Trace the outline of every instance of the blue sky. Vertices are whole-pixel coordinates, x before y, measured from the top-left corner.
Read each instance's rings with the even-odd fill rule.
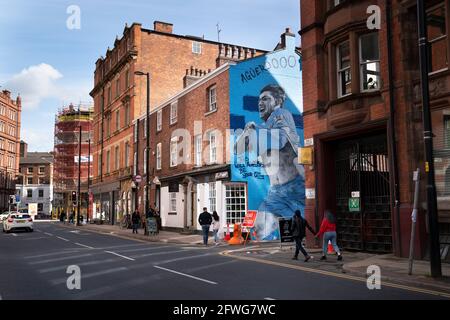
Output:
[[[296,34],[300,26],[300,5],[299,0],[156,0],[95,0],[91,1],[77,0],[43,0],[37,1],[27,0],[0,0],[0,90],[9,89],[15,95],[20,93],[24,101],[22,115],[21,139],[29,143],[29,151],[49,151],[53,149],[55,112],[66,103],[90,102],[89,92],[92,88],[94,65],[99,56],[104,55],[108,46],[112,47],[116,35],[121,36],[125,23],[141,22],[144,28],[152,29],[154,20],[169,22],[174,24],[174,33],[179,34],[201,36],[211,40],[217,40],[216,23],[220,24],[222,41],[268,50],[272,50],[279,40],[280,34],[289,26]],[[73,4],[81,9],[81,30],[69,30],[66,25],[69,15],[66,9]]]

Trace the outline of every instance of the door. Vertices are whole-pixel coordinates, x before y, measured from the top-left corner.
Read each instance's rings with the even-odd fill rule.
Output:
[[[344,249],[363,251],[385,253],[392,252],[392,229],[391,222],[389,172],[386,134],[373,136],[352,140],[341,141],[336,144],[335,155],[336,191],[336,210],[338,242]]]

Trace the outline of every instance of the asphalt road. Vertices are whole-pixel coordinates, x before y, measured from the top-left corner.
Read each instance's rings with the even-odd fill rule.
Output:
[[[54,223],[35,223],[35,233],[0,234],[0,299],[6,300],[41,299],[102,299],[197,300],[254,300],[347,299],[353,300],[368,299],[438,299],[438,296],[396,288],[384,287],[380,290],[369,290],[364,282],[307,272],[274,265],[267,265],[252,261],[244,261],[219,254],[229,247],[210,247],[155,243],[146,243],[83,231],[76,231],[62,227]],[[68,290],[67,280],[72,274],[67,273],[68,266],[78,266],[81,271],[81,290]]]

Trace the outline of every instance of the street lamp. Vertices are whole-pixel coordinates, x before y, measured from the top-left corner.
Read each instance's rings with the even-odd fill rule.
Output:
[[[148,187],[150,183],[149,165],[150,135],[150,73],[145,73],[137,70],[134,74],[138,76],[146,76],[147,92],[146,116],[146,172],[146,176],[145,209],[145,214],[147,214],[149,210],[149,191]]]

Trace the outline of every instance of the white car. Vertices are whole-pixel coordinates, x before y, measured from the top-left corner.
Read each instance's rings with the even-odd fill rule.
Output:
[[[30,215],[26,214],[14,213],[12,213],[8,215],[8,216],[3,222],[3,232],[7,232],[7,233],[12,231],[23,230],[31,232],[33,232],[33,220]]]
[[[5,212],[1,214],[0,215],[0,223],[3,224],[3,221],[7,218],[10,213],[11,212]]]

